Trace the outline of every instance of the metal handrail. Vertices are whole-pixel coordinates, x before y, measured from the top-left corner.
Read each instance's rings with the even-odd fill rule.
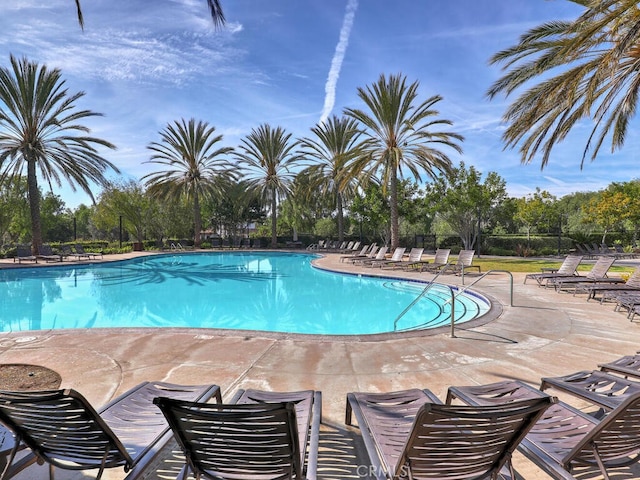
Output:
[[[458,290],[458,294],[462,293],[483,279],[488,275],[492,273],[505,273],[509,274],[510,278],[510,306],[513,306],[513,276],[511,271],[505,270],[495,269],[486,272],[476,279],[470,284],[466,286],[464,286]]]
[[[454,329],[455,319],[454,315],[455,309],[455,297],[465,292],[469,288],[476,284],[483,279],[488,275],[492,273],[505,273],[509,274],[510,278],[510,306],[513,307],[513,275],[510,271],[506,270],[495,269],[486,272],[476,279],[470,285],[459,288],[457,293],[453,295],[453,288],[452,293],[451,303],[452,307],[451,326],[451,337],[455,339],[455,333]]]
[[[446,301],[445,306],[450,300],[451,306],[451,337],[455,339],[455,298],[480,281],[488,275],[492,273],[507,273],[510,277],[510,306],[513,306],[513,276],[511,272],[507,270],[494,269],[486,272],[469,285],[457,289],[457,293],[455,293],[453,287],[447,285],[443,285],[448,287],[451,293],[451,299]],[[431,281],[409,305],[398,315],[394,321],[394,331],[397,331],[397,324],[402,317],[430,290],[435,283],[435,280],[450,267],[454,265],[447,263],[433,278]]]
[[[412,302],[398,315],[394,321],[394,331],[398,330],[397,329],[397,324],[402,317],[423,297],[425,296],[428,291],[432,288],[435,283],[435,280],[449,268],[453,264],[447,263],[442,268],[431,280]]]

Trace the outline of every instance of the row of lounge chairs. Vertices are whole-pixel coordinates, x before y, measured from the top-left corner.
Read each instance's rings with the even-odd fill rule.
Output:
[[[39,259],[48,262],[62,262],[65,258],[72,257],[78,260],[88,260],[97,259],[98,257],[102,258],[102,253],[86,252],[81,244],[74,245],[73,250],[70,245],[62,244],[58,252],[54,252],[51,246],[47,244],[44,244],[39,247],[39,251],[37,255],[33,255],[30,247],[21,245],[17,246],[16,255],[14,258],[14,262],[22,263],[22,261],[31,261],[37,263]]]
[[[640,355],[633,355],[600,366],[600,371],[586,371],[560,377],[542,377],[539,389],[518,380],[508,380],[486,385],[450,386],[444,403],[430,391],[417,389],[382,393],[355,392],[347,395],[346,424],[351,425],[355,416],[372,463],[372,470],[378,480],[414,478],[496,479],[516,479],[516,474],[511,464],[511,455],[516,449],[555,479],[574,479],[573,473],[576,467],[589,467],[600,472],[607,480],[609,469],[628,466],[638,462],[640,449]],[[562,401],[547,394],[549,388],[588,404],[584,409],[574,408],[572,400]]]
[[[359,427],[371,464],[367,473],[379,480],[442,478],[461,479],[516,479],[510,456],[517,449],[553,478],[572,479],[575,466],[592,466],[607,478],[607,469],[637,463],[640,441],[640,355],[634,354],[600,365],[600,370],[584,371],[558,377],[542,377],[539,389],[516,379],[484,385],[450,386],[444,403],[430,389],[413,389],[384,393],[352,392],[346,396],[345,424]],[[123,467],[128,479],[141,478],[173,435],[185,455],[185,464],[179,478],[252,479],[313,479],[317,478],[322,396],[320,391],[275,392],[239,389],[229,402],[222,403],[219,385],[186,386],[159,382],[142,382],[98,411],[76,390],[0,392],[0,419],[16,436],[5,435],[1,451],[7,458],[2,478],[11,478],[37,461],[48,463],[52,479],[54,467],[70,470],[98,470],[97,479],[109,468]],[[581,410],[547,393],[551,389],[589,404]]]
[[[599,299],[601,303],[610,302],[614,303],[616,311],[625,310],[629,319],[633,320],[636,314],[640,313],[640,266],[636,267],[626,281],[620,277],[608,277],[607,272],[616,259],[612,257],[600,256],[589,272],[584,275],[578,275],[577,268],[583,258],[582,256],[572,255],[565,258],[561,266],[557,270],[525,275],[525,284],[528,278],[536,280],[540,286],[553,287],[557,291],[568,291],[574,294],[587,293],[587,300]]]
[[[307,250],[320,250],[325,252],[338,253],[354,253],[360,249],[361,241],[342,241],[344,242],[334,241],[322,240],[317,243],[313,243],[306,247]]]
[[[375,244],[366,245],[357,253],[340,256],[340,262],[350,262],[355,265],[374,268],[378,267],[382,269],[402,269],[406,271],[412,271],[437,273],[442,270],[457,273],[464,273],[465,270],[474,269],[481,273],[480,265],[473,265],[475,250],[461,250],[455,263],[449,263],[450,249],[437,249],[432,260],[423,260],[424,248],[412,248],[407,255],[405,247],[397,247],[389,259],[387,246],[379,247]]]
[[[611,247],[603,243],[599,245],[595,243],[589,244],[586,243],[582,244],[576,244],[576,248],[579,254],[584,256],[587,258],[596,258],[603,255],[610,256],[621,259],[637,258],[638,254],[634,252],[625,252],[623,248],[620,244],[615,244]]]
[[[6,433],[0,453],[7,457],[1,479],[10,478],[37,462],[49,464],[49,480],[54,478],[54,467],[66,470],[98,470],[96,478],[100,478],[106,469],[123,467],[128,479],[141,478],[156,460],[161,451],[174,436],[185,454],[185,464],[179,477],[186,479],[191,472],[197,478],[236,479],[312,479],[316,477],[319,430],[321,419],[321,392],[309,390],[293,392],[270,392],[258,390],[239,390],[230,402],[223,404],[219,385],[186,386],[161,382],[144,382],[129,390],[101,409],[95,410],[83,395],[74,390],[0,392],[0,420],[16,437]]]

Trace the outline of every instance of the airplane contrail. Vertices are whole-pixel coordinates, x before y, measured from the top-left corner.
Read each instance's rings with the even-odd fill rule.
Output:
[[[333,109],[335,102],[335,93],[337,82],[339,78],[341,68],[348,44],[356,10],[358,6],[358,0],[349,0],[341,29],[340,34],[339,41],[336,47],[325,86],[325,99],[322,113],[320,119],[320,123],[324,123]]]

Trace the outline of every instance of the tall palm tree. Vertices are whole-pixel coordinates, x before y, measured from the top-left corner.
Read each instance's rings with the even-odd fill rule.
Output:
[[[272,236],[271,245],[274,249],[277,245],[277,208],[279,199],[288,195],[295,173],[290,170],[300,159],[300,155],[295,150],[297,143],[291,139],[292,135],[280,127],[272,128],[269,124],[264,124],[255,129],[245,138],[241,142],[240,151],[236,155],[246,173],[248,185],[270,203],[272,230]]]
[[[96,145],[113,149],[116,147],[105,140],[89,136],[90,129],[78,123],[83,119],[102,115],[88,110],[76,110],[75,102],[85,94],[81,92],[70,95],[58,69],[48,69],[45,65],[41,66],[24,58],[19,60],[12,55],[10,59],[11,68],[0,67],[0,184],[6,179],[20,177],[26,169],[32,236],[32,246],[34,254],[38,254],[42,239],[40,208],[39,176],[52,189],[53,183],[60,188],[63,177],[75,192],[77,185],[94,200],[90,184],[106,185],[105,172],[110,169],[119,174],[117,167],[98,154]]]
[[[506,73],[492,85],[488,92],[490,99],[502,92],[508,96],[520,88],[526,88],[509,106],[503,117],[507,127],[503,134],[506,148],[519,147],[522,163],[530,163],[540,152],[542,169],[548,164],[553,147],[564,139],[575,126],[588,119],[593,122],[582,155],[581,168],[588,155],[594,160],[607,137],[611,138],[611,151],[623,147],[630,120],[635,114],[638,103],[640,50],[640,12],[636,1],[624,0],[571,0],[586,7],[585,12],[573,21],[555,21],[546,23],[530,30],[522,36],[518,44],[495,54],[491,59],[492,63],[503,63]]]
[[[308,154],[316,163],[306,168],[305,173],[309,174],[310,187],[314,189],[320,188],[323,193],[332,195],[335,200],[338,226],[338,237],[341,242],[344,238],[344,199],[354,193],[355,180],[346,167],[349,163],[363,154],[364,143],[358,141],[361,133],[358,127],[358,123],[354,118],[339,117],[335,115],[311,128],[316,138],[302,138],[301,144]]]
[[[363,110],[348,108],[344,113],[360,122],[366,128],[365,133],[370,139],[364,149],[364,154],[352,162],[350,166],[353,175],[359,175],[362,179],[378,177],[384,192],[389,195],[391,230],[391,248],[399,246],[399,224],[397,182],[404,177],[405,169],[418,181],[422,181],[420,173],[424,173],[430,178],[435,179],[440,172],[449,173],[453,164],[444,151],[436,147],[448,147],[461,154],[462,150],[458,142],[463,141],[463,137],[457,133],[435,130],[443,125],[452,125],[451,121],[438,118],[439,112],[433,108],[443,97],[436,95],[418,104],[418,92],[419,82],[415,81],[408,86],[402,74],[390,75],[387,80],[383,73],[378,81],[365,89],[358,87],[358,95],[369,109],[368,113]]]
[[[233,152],[233,147],[216,147],[224,136],[215,134],[215,128],[206,122],[191,118],[188,122],[182,119],[166,126],[160,133],[161,141],[151,143],[147,148],[154,152],[148,162],[164,167],[163,170],[145,175],[141,180],[145,180],[150,194],[162,199],[178,199],[184,196],[193,204],[194,232],[194,246],[200,247],[202,226],[201,209],[201,199],[214,195],[222,195],[227,180],[235,180],[236,176],[230,163],[220,156]]]
[[[218,28],[223,27],[226,21],[222,8],[221,4],[219,0],[207,0],[207,2],[214,25],[214,27]],[[82,29],[84,29],[84,19],[81,7],[80,0],[75,0],[76,7],[77,13],[78,21]]]

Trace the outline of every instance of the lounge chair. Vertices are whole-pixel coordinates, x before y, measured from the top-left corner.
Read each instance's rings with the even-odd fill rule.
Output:
[[[458,256],[457,260],[455,264],[451,265],[451,269],[454,273],[464,275],[466,270],[473,268],[473,269],[477,269],[478,273],[481,273],[481,269],[479,265],[473,265],[473,259],[475,254],[475,250],[461,250]]]
[[[401,261],[404,255],[406,248],[404,247],[396,247],[390,259],[383,258],[381,259],[375,259],[368,263],[364,266],[371,267],[381,267],[386,264],[397,262]]]
[[[640,379],[640,353],[635,355],[627,355],[610,362],[598,365],[601,371],[615,373],[624,376],[625,378],[630,377]]]
[[[370,263],[374,261],[380,260],[384,260],[386,258],[386,254],[388,250],[387,245],[382,247],[378,248],[374,255],[371,251],[367,258],[354,259],[352,262],[355,265],[359,265],[366,266]]]
[[[49,262],[59,262],[63,261],[63,256],[60,254],[55,254],[52,249],[50,245],[44,243],[39,249],[39,254],[37,255],[38,259],[46,260],[44,261]]]
[[[549,408],[543,417],[520,444],[519,451],[554,478],[569,478],[565,475],[571,472],[574,466],[588,465],[599,469],[604,478],[609,478],[606,469],[632,465],[637,462],[640,451],[640,392],[629,397],[608,414],[601,421],[564,403],[560,403]]]
[[[343,253],[345,254],[350,253],[354,253],[354,252],[359,250],[360,248],[360,242],[358,241],[352,241],[348,242],[345,248],[339,249],[339,253]]]
[[[622,309],[627,309],[627,316],[631,321],[635,317],[637,306],[640,305],[640,291],[628,290],[624,290],[620,291],[606,291],[603,295],[603,302],[613,300],[616,304],[614,311],[619,311]]]
[[[433,261],[422,261],[420,264],[420,271],[427,271],[432,273],[436,273],[448,264],[449,260],[450,253],[451,249],[437,249],[434,257]]]
[[[424,250],[423,248],[417,248],[413,247],[410,251],[407,259],[402,258],[398,261],[390,260],[380,265],[382,269],[383,268],[392,268],[390,269],[401,268],[406,269],[409,265],[413,265],[421,261]]]
[[[574,294],[580,291],[588,291],[586,286],[596,284],[609,284],[624,283],[623,278],[607,277],[607,273],[617,258],[610,256],[600,256],[590,270],[586,275],[579,275],[568,277],[558,277],[547,280],[546,287],[553,286],[556,291],[573,290]]]
[[[186,402],[162,397],[154,399],[154,403],[160,407],[173,431],[178,442],[185,453],[186,464],[179,478],[186,479],[190,470],[197,478],[201,476],[218,480],[242,478],[316,480],[319,432],[321,420],[321,393],[310,390],[295,392],[269,392],[257,390],[240,390],[229,403],[221,405]]]
[[[551,271],[544,270],[539,273],[526,274],[524,281],[525,285],[528,279],[532,279],[536,280],[539,286],[543,286],[551,279],[572,277],[577,275],[577,267],[583,261],[583,256],[579,255],[568,255],[563,261],[560,267]]]
[[[37,263],[37,257],[32,254],[30,247],[26,246],[17,246],[16,255],[13,260],[15,264],[16,259],[20,263],[23,261],[32,261]]]
[[[552,389],[570,394],[605,410],[612,410],[633,394],[640,393],[640,383],[600,370],[593,371],[580,371],[567,375],[555,377],[543,377],[540,386],[541,391]]]
[[[343,262],[346,260],[350,261],[351,260],[358,258],[364,258],[368,255],[367,254],[372,246],[373,245],[365,245],[360,251],[350,255],[344,255],[340,257],[340,261]]]
[[[102,477],[104,469],[123,466],[128,479],[140,476],[173,436],[162,414],[153,404],[153,398],[160,396],[167,396],[186,401],[207,401],[213,398],[221,402],[220,389],[215,385],[187,386],[158,382],[144,382],[129,390],[98,411],[79,393],[74,390],[31,391],[9,392],[0,390],[0,421],[11,429],[16,437],[16,447],[10,455],[1,478],[9,478],[35,461],[49,463],[49,478],[53,479],[54,466],[65,470],[82,470],[99,469],[96,478]],[[31,451],[26,458],[14,462],[15,454],[22,441]]]
[[[591,466],[599,469],[605,479],[609,478],[606,469],[630,465],[638,461],[640,448],[640,393],[635,393],[627,398],[600,420],[577,409],[563,402],[558,402],[547,409],[518,446],[518,450],[549,475],[555,479],[575,480],[571,473],[575,466]],[[496,402],[509,402],[511,396],[524,397],[528,394],[535,396],[539,394],[534,388],[520,382],[512,381],[505,381],[482,387],[458,387],[454,396],[471,405],[484,405]],[[490,387],[493,395],[485,394]]]
[[[349,393],[347,397],[346,424],[352,425],[352,414],[356,417],[371,463],[370,473],[380,480],[391,479],[482,479],[515,478],[511,463],[511,454],[533,424],[554,400],[546,395],[504,405],[473,406],[445,405],[429,390],[412,389],[399,392],[383,393]]]
[[[103,259],[103,255],[102,252],[96,252],[98,253],[90,252],[86,252],[81,244],[75,244],[74,248],[77,256],[92,258],[94,259],[99,257]]]
[[[585,288],[588,293],[587,300],[594,299],[599,293],[601,296],[600,301],[602,303],[610,297],[609,293],[616,292],[636,292],[640,293],[640,265],[632,273],[626,282],[613,285],[607,284],[599,284],[589,285]]]
[[[637,258],[637,254],[633,252],[625,252],[623,247],[619,244],[614,244],[614,247],[613,247],[615,251],[614,255],[618,258],[627,259],[632,259]]]

